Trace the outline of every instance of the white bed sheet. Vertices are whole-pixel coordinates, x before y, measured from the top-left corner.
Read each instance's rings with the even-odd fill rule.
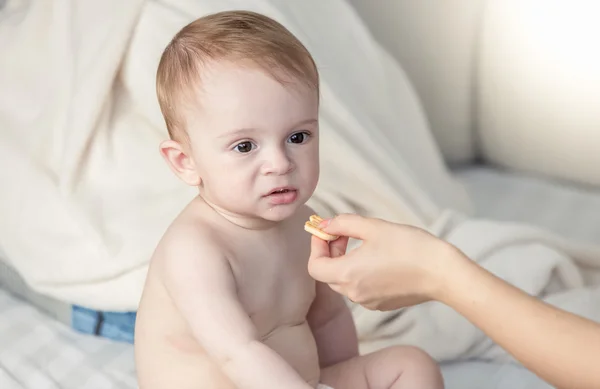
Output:
[[[595,243],[600,242],[600,188],[578,186],[574,184],[523,174],[514,173],[490,167],[480,166],[460,169],[454,171],[455,176],[464,184],[472,199],[474,211],[478,217],[490,218],[495,220],[523,222],[541,227],[571,239]]]
[[[68,327],[0,289],[0,388],[6,389],[137,389],[135,374],[133,347],[129,344],[121,343],[77,333]],[[465,362],[442,366],[447,389],[546,389],[551,388],[525,370],[513,365],[492,364],[480,362]]]
[[[0,389],[130,389],[137,388],[135,377],[133,350],[131,345],[93,337],[77,333],[68,327],[0,289]]]
[[[471,361],[446,365],[442,366],[442,371],[445,379],[446,389],[552,389],[552,386],[544,382],[532,373],[525,369],[516,365],[508,364],[487,363],[480,361]]]

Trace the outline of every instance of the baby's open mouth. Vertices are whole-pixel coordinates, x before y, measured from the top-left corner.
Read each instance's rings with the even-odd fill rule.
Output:
[[[273,191],[269,194],[275,194],[286,193],[292,191],[296,191],[292,189],[280,189],[278,190]]]
[[[274,189],[265,196],[271,202],[274,204],[280,204],[280,205],[293,203],[297,198],[297,189],[290,187],[283,187]]]

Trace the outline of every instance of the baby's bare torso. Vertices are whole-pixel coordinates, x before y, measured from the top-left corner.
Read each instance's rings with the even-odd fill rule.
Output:
[[[306,321],[307,314],[315,295],[315,282],[307,273],[310,238],[303,230],[303,224],[310,214],[308,208],[304,208],[292,218],[282,222],[281,226],[267,230],[254,230],[244,229],[224,219],[203,203],[197,202],[191,204],[174,223],[183,223],[188,229],[198,225],[198,233],[202,233],[208,224],[228,259],[235,279],[240,302],[256,327],[262,341],[280,355],[308,382],[314,385],[318,382],[320,372],[316,347],[312,333]],[[188,389],[233,388],[215,361],[210,358],[194,338],[186,321],[171,299],[161,276],[169,258],[161,254],[160,244],[150,266],[143,295],[137,315],[135,342],[136,360],[140,389],[160,389],[169,388]],[[177,239],[177,235],[167,233],[161,244],[174,244],[170,239]]]

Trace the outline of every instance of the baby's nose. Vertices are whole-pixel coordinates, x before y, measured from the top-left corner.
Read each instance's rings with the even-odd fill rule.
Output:
[[[281,175],[286,174],[293,170],[294,164],[291,158],[282,150],[274,150],[269,156],[266,160],[264,164],[264,174],[271,175]]]

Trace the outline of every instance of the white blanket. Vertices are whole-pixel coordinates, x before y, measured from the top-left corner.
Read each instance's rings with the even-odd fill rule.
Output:
[[[219,11],[238,8],[254,10],[278,19],[303,41],[315,57],[323,79],[321,115],[322,175],[311,205],[321,214],[357,211],[419,224],[436,217],[438,206],[427,193],[444,193],[443,199],[460,204],[461,190],[449,177],[431,137],[421,107],[399,66],[377,45],[362,22],[345,1],[229,0],[180,0],[28,1],[10,0],[3,11],[0,26],[0,154],[3,158],[0,167],[0,245],[13,266],[34,290],[65,301],[97,309],[136,310],[151,253],[167,226],[195,193],[172,174],[157,152],[158,143],[167,136],[154,91],[156,66],[163,49],[180,28],[200,16]]]
[[[430,231],[453,243],[483,267],[500,277],[530,294],[565,309],[600,322],[600,246],[593,246],[566,240],[543,230],[520,224],[467,218],[453,212],[447,212]],[[439,361],[452,361],[476,358],[501,362],[513,361],[511,357],[463,317],[448,307],[438,303],[428,303],[394,312],[373,312],[354,305],[353,309],[362,341],[362,351],[369,351],[394,344],[409,344],[422,347]]]

